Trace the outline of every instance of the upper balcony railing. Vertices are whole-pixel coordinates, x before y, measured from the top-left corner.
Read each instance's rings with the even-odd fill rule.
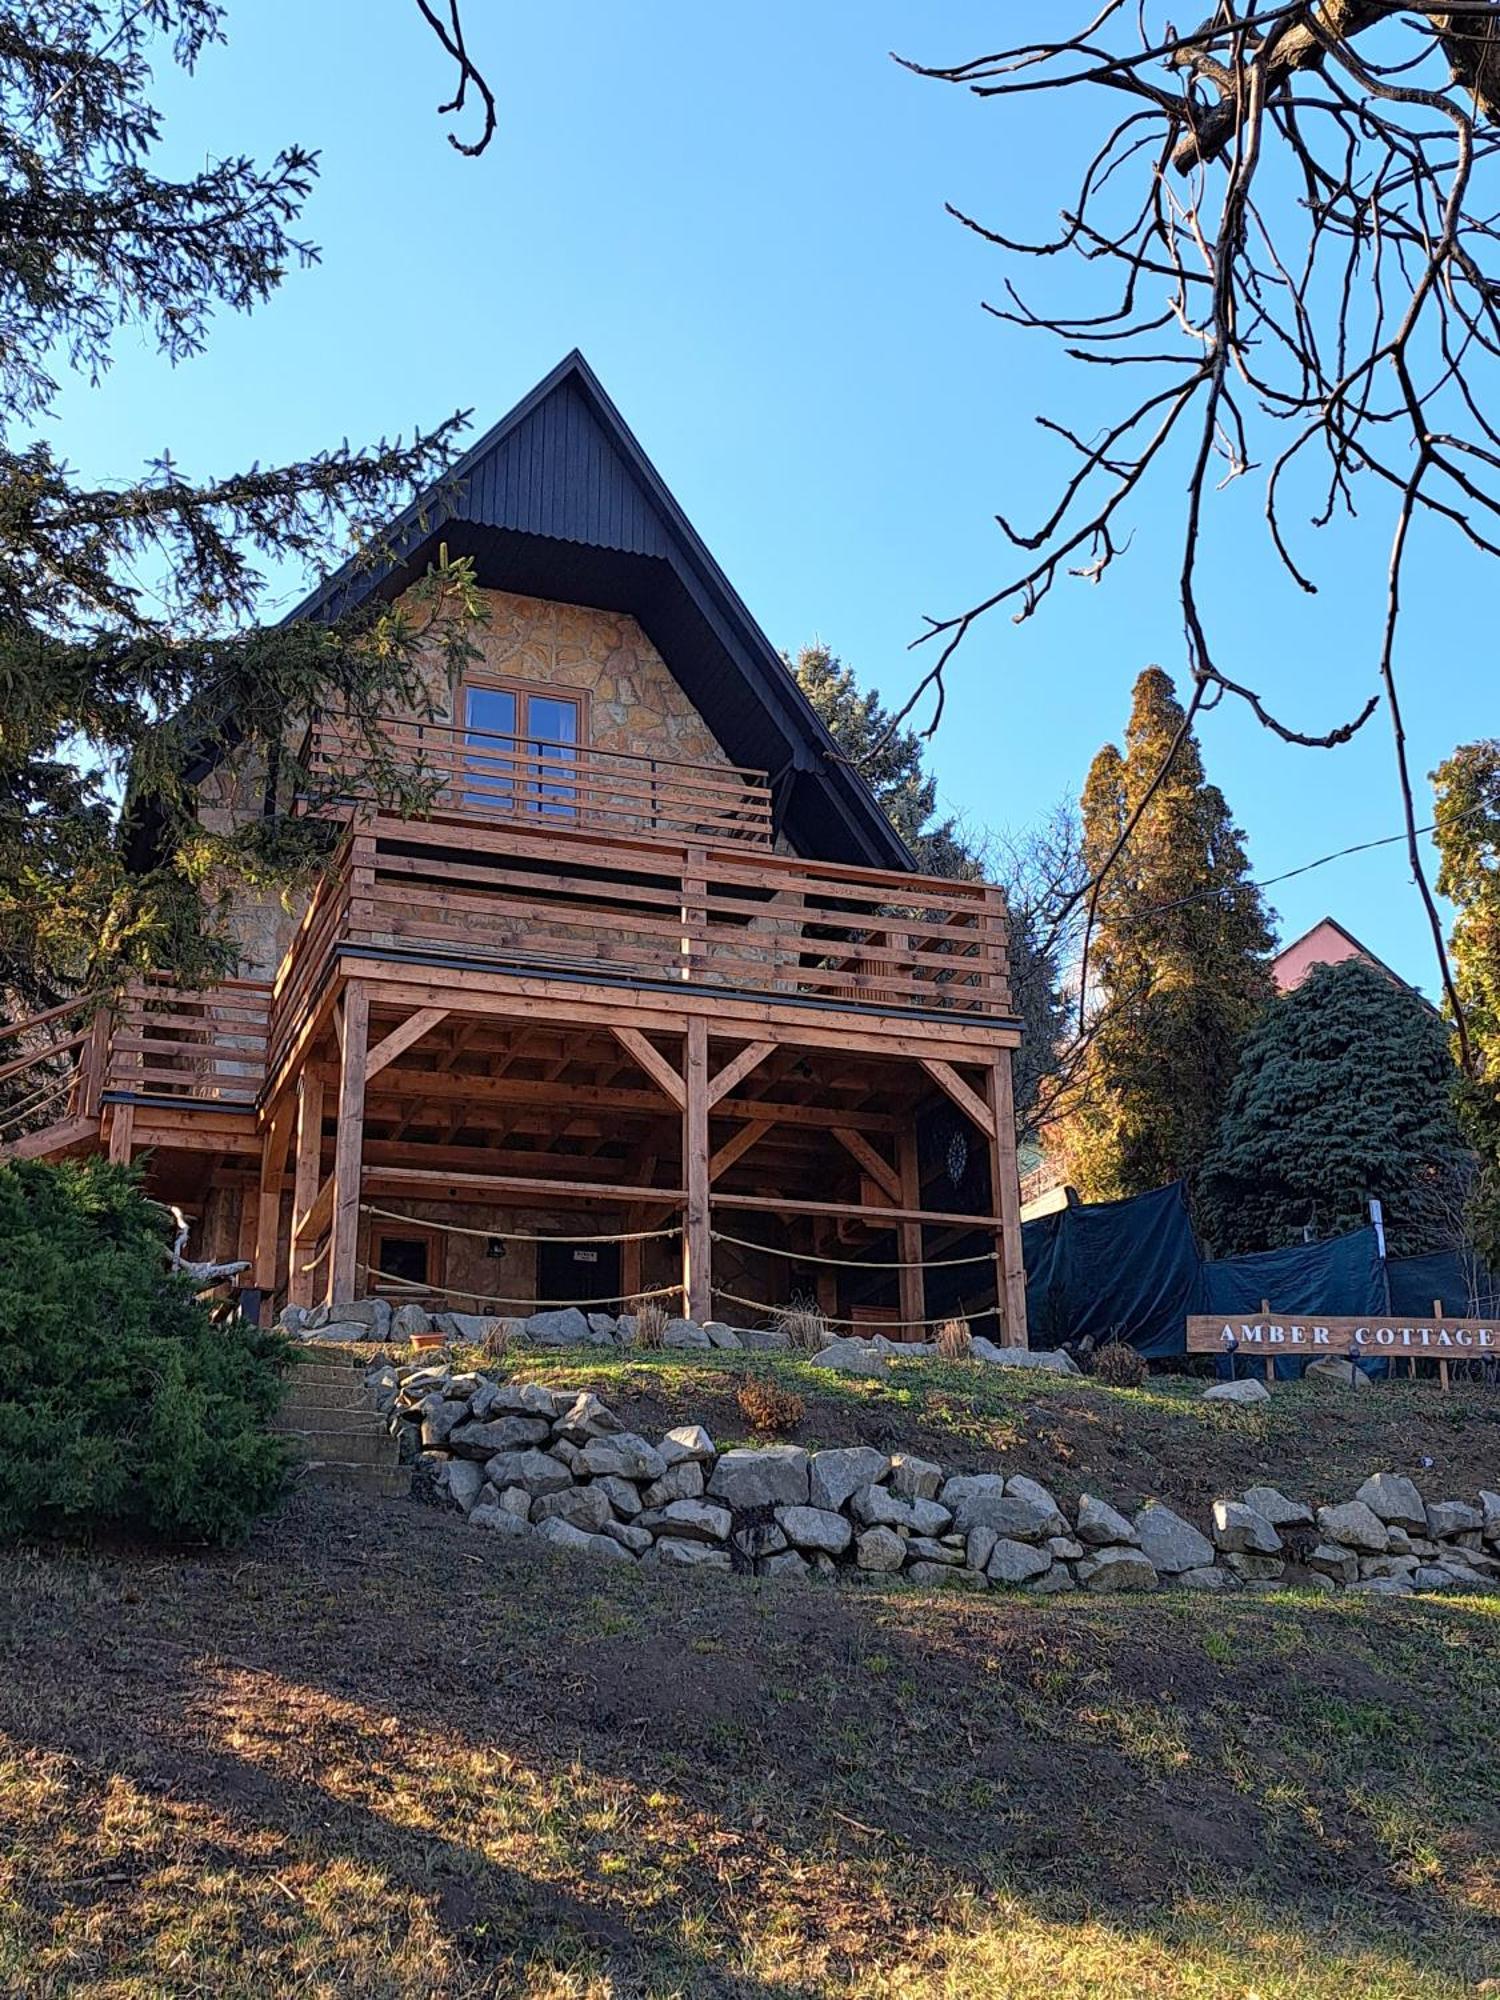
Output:
[[[740,843],[769,848],[772,840],[772,803],[765,772],[486,732],[447,723],[391,718],[381,725],[392,753],[431,789],[431,810],[443,813],[586,829],[602,833]],[[320,786],[353,803],[368,801],[370,790],[358,740],[338,716],[322,716],[313,722],[306,753],[309,769]]]
[[[216,1105],[228,1110],[255,1105],[265,1078],[271,987],[264,981],[230,980],[202,989],[182,989],[165,977],[133,980],[117,1002],[111,1027],[105,1087],[112,1092]]]

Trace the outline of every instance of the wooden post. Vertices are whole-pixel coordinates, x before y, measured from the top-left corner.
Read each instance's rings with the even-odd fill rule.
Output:
[[[1450,1393],[1450,1384],[1449,1363],[1447,1357],[1439,1355],[1439,1373],[1441,1389],[1444,1394]],[[1444,1313],[1444,1305],[1441,1298],[1433,1301],[1433,1317],[1440,1321]]]
[[[109,1161],[115,1164],[128,1164],[132,1156],[135,1106],[127,1103],[116,1103],[114,1109],[109,1145]]]
[[[257,1218],[256,1250],[251,1282],[266,1297],[276,1291],[279,1280],[279,1244],[281,1209],[281,1181],[291,1138],[292,1104],[289,1096],[284,1095],[276,1106],[263,1139]]]
[[[368,993],[357,979],[345,987],[341,1017],[339,1097],[335,1145],[333,1206],[328,1271],[327,1302],[331,1305],[351,1303],[357,1295],[357,1257],[366,1079],[365,1066],[369,1019]]]
[[[706,849],[691,846],[685,853],[682,886],[680,956],[680,977],[687,982],[701,977],[707,953],[706,871],[707,863]]]
[[[701,1323],[712,1315],[711,1246],[708,1098],[708,1038],[706,1018],[695,1015],[688,1020],[685,1057],[685,1099],[683,1113],[683,1160],[687,1205],[684,1220],[683,1253],[683,1285],[686,1316]]]
[[[316,1274],[304,1268],[313,1243],[300,1226],[312,1206],[321,1183],[321,1148],[325,1086],[321,1070],[304,1066],[297,1085],[297,1127],[287,1303],[303,1306],[312,1305],[316,1296]]]
[[[905,1339],[920,1342],[926,1331],[922,1323],[925,1316],[925,1273],[923,1267],[923,1236],[921,1223],[903,1222],[897,1226],[898,1257],[902,1267],[898,1272],[900,1309]],[[917,1211],[922,1207],[918,1146],[914,1124],[897,1135],[897,1161],[900,1189],[900,1207]]]
[[[1263,1368],[1265,1379],[1269,1384],[1274,1381],[1274,1360],[1268,1351],[1263,1357]],[[1269,1323],[1271,1316],[1271,1307],[1268,1299],[1262,1299],[1260,1306],[1261,1319],[1263,1323]]]
[[[1020,1189],[1016,1158],[1014,1100],[1010,1050],[997,1051],[988,1072],[988,1102],[995,1130],[989,1142],[992,1194],[1000,1220],[997,1242],[997,1296],[1002,1308],[1002,1345],[1025,1347],[1029,1345],[1026,1311],[1026,1285],[1020,1221]]]
[[[624,1242],[621,1246],[621,1276],[622,1298],[618,1303],[623,1311],[643,1290],[644,1244],[638,1240]],[[630,1208],[624,1212],[623,1228],[625,1232],[637,1232],[645,1226],[640,1209]]]
[[[108,1006],[100,1005],[90,1022],[89,1037],[82,1056],[82,1082],[79,1111],[82,1118],[93,1119],[99,1117],[108,1066],[111,1016]]]

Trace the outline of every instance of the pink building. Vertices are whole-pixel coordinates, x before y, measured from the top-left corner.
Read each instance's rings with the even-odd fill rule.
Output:
[[[1337,965],[1355,958],[1374,967],[1402,986],[1408,984],[1347,930],[1330,917],[1325,917],[1280,952],[1272,962],[1272,972],[1279,992],[1285,993],[1297,988],[1317,965]]]

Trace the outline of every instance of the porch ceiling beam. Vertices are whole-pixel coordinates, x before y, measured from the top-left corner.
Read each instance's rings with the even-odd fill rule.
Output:
[[[984,1100],[965,1083],[948,1063],[931,1057],[922,1057],[922,1066],[956,1106],[987,1138],[994,1139],[996,1135],[995,1124],[989,1107]]]
[[[611,1032],[639,1067],[654,1080],[676,1108],[683,1109],[686,1103],[686,1087],[682,1077],[638,1029],[624,1026],[612,1026]]]
[[[745,1124],[709,1158],[709,1178],[711,1182],[724,1172],[774,1128],[774,1120],[764,1120]]]
[[[365,1074],[367,1082],[447,1018],[449,1009],[433,1007],[421,1009],[414,1013],[370,1049],[366,1061]]]
[[[443,1188],[481,1196],[490,1195],[502,1202],[509,1193],[539,1194],[576,1200],[637,1201],[669,1206],[675,1211],[686,1204],[685,1192],[657,1188],[500,1173],[484,1173],[383,1165],[367,1178],[378,1183],[383,1190],[440,1200]]]
[[[894,1205],[900,1205],[903,1197],[900,1179],[896,1168],[884,1159],[857,1130],[833,1127],[833,1135],[860,1165]]]
[[[833,1217],[861,1222],[875,1231],[886,1230],[896,1223],[910,1221],[925,1224],[952,1224],[993,1235],[1001,1225],[998,1217],[912,1209],[870,1209],[854,1204],[792,1199],[780,1194],[756,1195],[720,1193],[714,1196],[716,1206]]]
[[[656,1117],[668,1115],[669,1108],[655,1090],[593,1084],[562,1085],[541,1079],[477,1075],[425,1069],[389,1069],[371,1089],[372,1100],[415,1099],[436,1103],[458,1100],[472,1107],[482,1103],[607,1109]],[[770,1117],[781,1123],[820,1127],[838,1126],[879,1133],[895,1133],[901,1122],[895,1114],[845,1108],[841,1105],[747,1098],[721,1100],[712,1107],[715,1119],[755,1120]]]
[[[774,1052],[777,1045],[769,1040],[751,1043],[710,1079],[707,1092],[710,1109],[725,1097],[770,1055]]]

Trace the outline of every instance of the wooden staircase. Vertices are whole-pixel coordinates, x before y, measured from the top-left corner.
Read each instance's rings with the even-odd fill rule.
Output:
[[[0,1084],[10,1085],[0,1117],[0,1158],[58,1158],[97,1145],[100,1137],[100,1104],[107,1050],[108,1017],[89,997],[69,1001],[0,1030],[0,1043],[19,1043],[21,1052],[0,1066]]]
[[[314,1357],[299,1362],[290,1377],[276,1429],[290,1440],[294,1461],[289,1475],[293,1484],[328,1485],[374,1497],[401,1497],[410,1491],[410,1469],[399,1464],[399,1448],[362,1377],[349,1359],[331,1349],[314,1351]]]

